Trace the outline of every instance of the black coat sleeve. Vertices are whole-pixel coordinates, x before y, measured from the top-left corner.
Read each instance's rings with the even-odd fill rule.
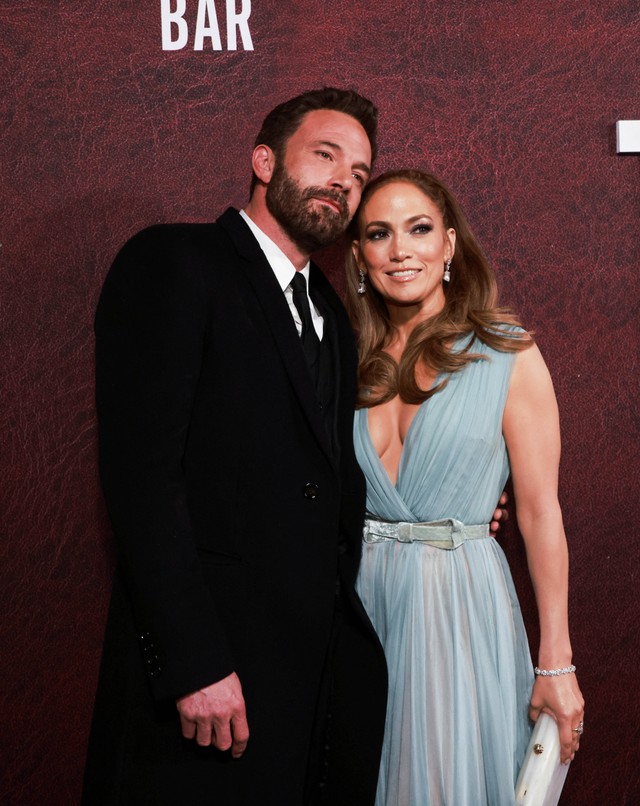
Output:
[[[151,227],[133,238],[118,255],[105,283],[96,315],[96,387],[99,433],[101,482],[117,540],[118,558],[132,604],[135,622],[141,642],[141,662],[145,663],[156,698],[181,696],[218,680],[234,671],[233,659],[200,566],[188,510],[188,492],[183,467],[184,450],[200,374],[208,309],[207,294],[202,282],[202,259],[193,253],[188,226]]]

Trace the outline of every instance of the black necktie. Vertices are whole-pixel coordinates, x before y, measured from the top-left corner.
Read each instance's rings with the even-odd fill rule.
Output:
[[[312,317],[307,292],[307,286],[305,277],[301,272],[297,271],[291,282],[293,294],[293,301],[302,322],[302,329],[300,337],[307,362],[313,373],[317,375],[317,364],[320,348],[320,341],[313,325]]]

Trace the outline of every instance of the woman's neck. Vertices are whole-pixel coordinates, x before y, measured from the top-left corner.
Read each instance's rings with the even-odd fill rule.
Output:
[[[443,310],[444,305],[430,308],[415,306],[396,306],[386,303],[393,334],[387,351],[395,358],[397,353],[401,355],[415,327],[437,316]]]

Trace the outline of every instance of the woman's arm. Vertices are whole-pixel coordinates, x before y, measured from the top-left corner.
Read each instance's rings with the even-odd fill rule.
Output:
[[[525,542],[529,569],[536,597],[540,624],[540,643],[537,666],[543,669],[560,669],[571,665],[572,654],[568,625],[568,552],[557,494],[560,451],[560,438],[558,410],[550,374],[536,345],[518,354],[513,372],[503,419],[503,431],[509,454],[513,480],[518,525]],[[572,759],[579,745],[580,734],[574,730],[583,719],[584,703],[575,674],[536,678],[531,700],[530,715],[535,721],[543,709],[556,717],[560,733],[562,762]]]

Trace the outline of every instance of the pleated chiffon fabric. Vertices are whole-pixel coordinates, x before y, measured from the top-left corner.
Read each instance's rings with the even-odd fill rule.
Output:
[[[502,549],[492,537],[469,540],[452,551],[415,541],[405,543],[389,538],[365,544],[357,589],[384,647],[389,669],[389,694],[384,745],[375,806],[507,806],[514,803],[514,786],[530,735],[528,709],[533,673],[527,638],[510,571]],[[396,486],[392,484],[370,440],[367,409],[356,411],[354,434],[357,456],[367,479],[367,509],[374,517],[390,521],[423,522],[454,518],[468,525],[488,523],[510,472],[501,425],[515,354],[499,352],[476,340],[471,351],[486,355],[489,360],[477,360],[449,378],[447,386],[421,405],[406,435]]]

